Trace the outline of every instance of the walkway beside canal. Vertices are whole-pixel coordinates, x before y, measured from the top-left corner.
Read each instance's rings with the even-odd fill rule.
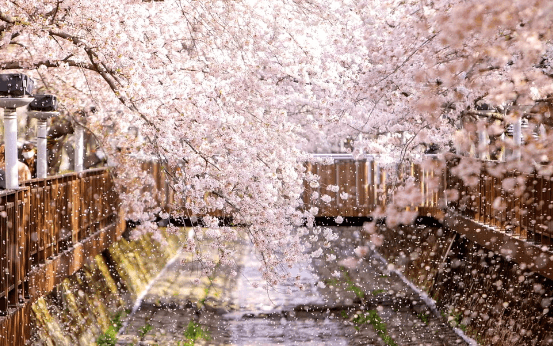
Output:
[[[357,227],[335,229],[341,236],[331,247],[337,260],[327,261],[322,257],[291,269],[292,276],[301,275],[305,290],[300,290],[292,286],[281,285],[267,291],[254,285],[262,280],[257,268],[261,265],[250,245],[245,241],[235,245],[239,258],[239,273],[233,276],[231,268],[219,267],[211,280],[205,279],[198,285],[193,282],[199,273],[199,267],[190,261],[192,255],[185,253],[179,254],[179,258],[167,267],[145,296],[138,310],[128,317],[128,324],[119,337],[118,345],[180,345],[186,343],[185,331],[190,328],[191,321],[201,329],[196,345],[380,345],[463,345],[468,344],[439,316],[435,316],[415,292],[375,256],[369,256],[355,269],[343,270],[336,261],[353,255],[353,250],[363,242]],[[336,271],[340,273],[340,277],[332,276]],[[287,294],[289,287],[294,293]]]

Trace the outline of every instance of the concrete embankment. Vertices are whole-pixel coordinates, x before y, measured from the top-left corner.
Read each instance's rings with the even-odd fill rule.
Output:
[[[107,250],[92,259],[77,273],[66,279],[49,294],[37,300],[32,307],[32,334],[31,345],[62,345],[73,346],[78,345],[87,346],[94,345],[100,336],[107,340],[112,338],[113,331],[109,328],[124,318],[132,304],[150,282],[162,269],[170,258],[176,254],[185,236],[184,232],[177,235],[164,234],[160,242],[147,235],[135,241],[129,241],[122,239],[115,243]]]
[[[452,323],[476,339],[482,344],[503,346],[524,345],[553,345],[553,315],[551,308],[553,293],[553,282],[531,271],[528,263],[516,263],[473,242],[448,229],[420,225],[422,226],[405,226],[394,229],[381,229],[380,233],[384,236],[384,243],[378,249],[389,262],[436,301],[438,309]]]

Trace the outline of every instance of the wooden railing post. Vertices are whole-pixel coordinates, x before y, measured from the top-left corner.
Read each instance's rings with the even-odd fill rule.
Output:
[[[29,280],[29,274],[31,270],[31,236],[29,223],[30,223],[30,188],[23,188],[18,191],[20,195],[20,201],[19,228],[23,234],[24,244],[24,249],[21,253],[24,260],[23,273],[22,295],[24,299],[30,299]]]
[[[80,187],[80,181],[75,173],[74,175],[73,173],[71,181],[71,197],[70,201],[71,209],[70,213],[71,217],[71,223],[72,243],[77,244],[81,239],[79,234],[80,230],[79,224],[80,214],[80,198],[79,200],[80,195],[79,191]]]
[[[8,310],[9,273],[8,260],[8,252],[10,241],[7,225],[7,196],[0,196],[0,239],[3,239],[0,243],[0,315],[6,315]]]
[[[8,196],[7,204],[8,214],[7,222],[9,246],[8,253],[8,270],[9,274],[8,283],[9,288],[8,295],[8,307],[16,308],[18,302],[18,289],[17,289],[20,278],[19,263],[19,257],[17,254],[20,246],[18,232],[17,233],[18,225],[18,219],[16,210],[17,208],[17,193],[13,193]]]
[[[86,182],[84,178],[82,172],[78,177],[78,182],[79,186],[78,193],[78,203],[79,207],[78,211],[79,215],[79,241],[83,240],[86,236],[85,232],[86,216],[87,211],[85,205]]]

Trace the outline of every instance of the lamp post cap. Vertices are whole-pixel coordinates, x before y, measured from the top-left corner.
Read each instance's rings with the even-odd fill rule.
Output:
[[[15,97],[23,97],[32,95],[34,85],[34,81],[28,76],[24,74],[18,73],[10,73],[8,74],[0,74],[0,96]]]
[[[29,109],[33,111],[48,112],[55,112],[58,107],[58,102],[56,96],[52,95],[35,95],[33,101],[29,104]]]
[[[26,106],[32,102],[34,98],[28,97],[0,97],[0,108],[11,109],[13,109]]]

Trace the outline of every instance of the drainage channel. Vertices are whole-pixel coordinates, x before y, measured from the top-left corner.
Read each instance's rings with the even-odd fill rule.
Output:
[[[300,284],[305,288],[301,290],[291,286],[280,285],[267,292],[255,285],[263,283],[258,269],[261,264],[252,249],[248,249],[245,254],[244,261],[247,265],[243,266],[241,275],[237,282],[236,288],[232,293],[232,298],[238,305],[238,310],[222,316],[226,321],[230,335],[228,344],[239,345],[348,345],[348,333],[339,319],[327,312],[299,310],[297,306],[319,306],[326,302],[314,284],[319,280],[312,271],[298,269],[309,267],[304,264],[293,267],[290,273],[292,277],[301,276]]]
[[[233,268],[219,267],[210,281],[204,281],[199,285],[193,284],[199,270],[185,254],[181,254],[152,285],[119,337],[117,345],[187,345],[192,330],[196,338],[194,345],[407,345],[467,345],[466,341],[459,337],[450,326],[432,313],[432,309],[426,305],[423,299],[398,276],[393,273],[384,273],[383,263],[377,258],[365,260],[362,266],[336,279],[330,273],[340,269],[336,261],[329,263],[320,259],[308,264],[301,264],[291,270],[292,278],[300,274],[304,289],[300,290],[293,286],[281,285],[265,291],[261,286],[261,277],[257,267],[261,265],[253,250],[247,243],[236,245],[240,253],[238,262],[240,270],[238,275],[232,275]],[[338,258],[350,256],[357,245],[354,238],[342,237],[333,247]],[[352,287],[357,287],[368,294],[361,299]],[[425,321],[420,320],[421,314],[425,315]]]

